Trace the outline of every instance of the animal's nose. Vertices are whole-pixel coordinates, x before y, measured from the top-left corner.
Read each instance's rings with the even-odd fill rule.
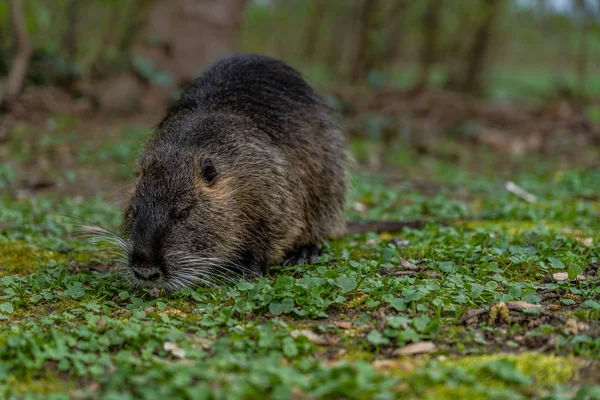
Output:
[[[135,277],[138,279],[146,281],[156,281],[162,279],[162,273],[159,267],[159,260],[153,256],[152,252],[138,247],[139,248],[134,248],[130,256],[130,267]]]
[[[130,264],[134,266],[144,265],[147,264],[151,264],[151,257],[149,253],[141,250],[139,249],[134,249],[131,254],[130,257]]]
[[[148,281],[155,281],[159,280],[162,276],[162,274],[159,269],[151,267],[147,267],[143,268],[133,266],[132,270],[137,279]]]

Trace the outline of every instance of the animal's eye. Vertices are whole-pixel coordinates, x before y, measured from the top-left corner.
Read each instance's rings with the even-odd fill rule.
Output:
[[[178,211],[176,215],[176,218],[179,220],[183,220],[187,218],[189,214],[189,209],[183,209],[179,211]]]
[[[201,162],[201,174],[203,178],[208,184],[213,184],[216,179],[218,172],[209,158],[204,158]]]

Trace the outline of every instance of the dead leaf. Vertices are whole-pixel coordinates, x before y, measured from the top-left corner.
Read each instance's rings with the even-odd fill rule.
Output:
[[[416,272],[414,271],[396,271],[392,272],[392,275],[397,276],[415,276],[416,274]]]
[[[513,310],[531,309],[534,308],[542,308],[542,306],[540,305],[530,303],[523,301],[513,301],[507,303],[508,309]]]
[[[427,270],[426,269],[425,274],[427,277],[427,279],[439,279],[441,276],[437,271],[433,270]]]
[[[535,328],[539,327],[541,324],[541,320],[539,319],[530,319],[527,324],[528,328],[532,329]]]
[[[179,347],[176,343],[172,342],[165,342],[163,345],[163,349],[179,359],[181,359],[185,358],[185,350]]]
[[[568,272],[560,272],[552,274],[552,278],[556,281],[565,281],[569,280]],[[586,276],[584,275],[577,275],[576,280],[583,281],[581,280],[586,280]]]
[[[397,369],[398,363],[399,365],[399,360],[393,360],[387,359],[385,360],[376,360],[372,363],[372,367],[377,370],[382,370]]]
[[[214,344],[214,340],[209,338],[200,336],[193,334],[188,334],[187,337],[193,344],[195,346],[199,346],[205,350],[209,350],[212,346]]]
[[[575,335],[581,332],[589,329],[589,326],[581,321],[578,320],[574,318],[569,318],[566,323],[566,328],[571,334]]]
[[[407,260],[400,258],[399,261],[400,264],[405,270],[410,271],[418,271],[420,268]]]
[[[339,328],[345,329],[349,329],[352,327],[352,323],[348,321],[335,321],[334,320],[333,325],[340,327]]]
[[[571,106],[565,101],[560,101],[558,102],[549,104],[544,106],[541,111],[542,116],[554,119],[568,119],[573,116],[574,112]]]
[[[367,211],[367,207],[363,203],[357,202],[356,201],[353,205],[353,209],[358,212],[360,213],[364,213]]]
[[[170,307],[166,309],[166,310],[158,312],[158,315],[174,315],[181,318],[187,318],[188,314],[180,310]]]
[[[461,322],[467,322],[472,319],[475,318],[480,315],[485,313],[487,311],[486,310],[482,308],[480,309],[469,309],[460,319]]]
[[[421,354],[431,353],[436,351],[436,346],[433,342],[427,341],[421,341],[416,343],[410,344],[398,349],[394,350],[393,354],[396,356],[412,355]]]
[[[569,299],[573,300],[577,302],[581,302],[581,296],[573,294],[574,293],[568,292],[563,295],[563,298],[568,299]]]
[[[86,390],[91,392],[95,392],[99,390],[100,388],[100,383],[98,382],[92,382],[91,384],[87,386]]]
[[[372,367],[376,370],[382,372],[390,371],[399,372],[397,371],[409,372],[413,371],[420,363],[415,362],[415,360],[409,359],[384,359],[382,360],[376,360],[372,363]]]
[[[568,280],[568,273],[566,272],[559,272],[553,274],[552,277],[555,281],[563,281]]]
[[[410,246],[410,241],[404,239],[394,238],[391,241],[391,243],[395,245],[398,248],[406,248]]]
[[[328,345],[333,344],[328,340],[308,329],[301,329],[299,330],[295,330],[291,331],[290,335],[294,338],[299,338],[297,337],[303,336],[313,343],[319,345]]]
[[[346,336],[349,337],[359,337],[364,335],[366,331],[373,329],[372,328],[374,327],[370,324],[367,324],[351,328],[346,331]]]

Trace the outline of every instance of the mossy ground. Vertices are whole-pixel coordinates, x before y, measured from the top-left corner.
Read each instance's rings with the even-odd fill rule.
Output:
[[[87,221],[118,227],[120,206],[111,200],[124,186],[144,131],[138,127],[112,126],[111,142],[88,141],[72,133],[81,129],[78,121],[66,116],[54,117],[48,141],[34,126],[19,125],[11,140],[0,147],[10,161],[0,167],[0,327],[0,398],[104,398],[108,399],[223,398],[512,398],[600,398],[600,279],[600,169],[571,162],[530,157],[510,158],[471,147],[470,156],[446,161],[397,146],[387,155],[388,174],[355,172],[348,209],[350,219],[423,219],[431,222],[424,228],[392,234],[352,236],[327,243],[322,257],[314,266],[275,267],[263,278],[215,288],[188,289],[155,298],[146,290],[135,291],[125,286],[102,251],[76,234],[78,222]],[[528,203],[503,189],[509,179],[538,196],[537,203]],[[369,154],[359,141],[352,146],[359,160]],[[426,345],[415,354],[401,355],[408,344]],[[564,271],[569,279],[557,281],[553,276]],[[440,143],[448,153],[459,146]],[[41,175],[51,182],[35,184]]]

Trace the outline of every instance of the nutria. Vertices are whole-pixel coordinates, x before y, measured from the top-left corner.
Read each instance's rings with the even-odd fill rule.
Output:
[[[263,273],[271,265],[313,262],[319,256],[321,243],[328,238],[339,236],[346,231],[344,208],[346,188],[344,136],[335,114],[295,70],[281,61],[258,55],[235,55],[214,62],[170,108],[143,149],[128,201],[124,209],[122,246],[127,254],[129,277],[135,286],[161,286],[171,289],[203,283],[210,284],[237,277]],[[373,225],[356,226],[355,231],[372,230]]]

